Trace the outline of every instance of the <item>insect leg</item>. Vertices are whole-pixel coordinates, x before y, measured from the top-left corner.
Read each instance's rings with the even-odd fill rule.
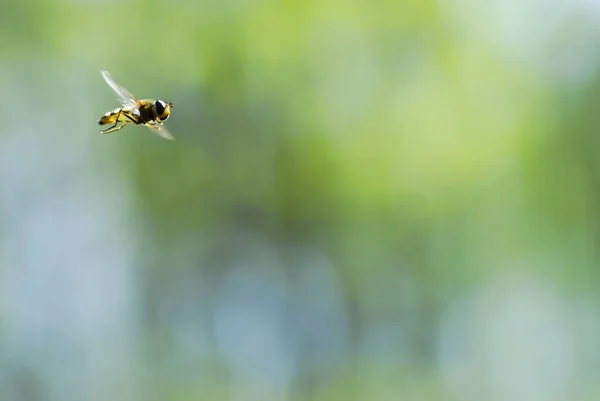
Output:
[[[116,125],[108,129],[99,131],[103,134],[106,134],[117,131],[121,129],[126,125],[130,123],[128,122],[124,122],[123,124],[117,127],[116,126]]]
[[[155,123],[146,123],[143,125],[145,125],[149,128],[156,129],[156,130],[160,130],[162,128]]]
[[[150,125],[154,126],[158,125],[162,125],[162,122],[161,122],[157,120],[151,120],[149,121],[144,121],[145,126],[146,125]]]

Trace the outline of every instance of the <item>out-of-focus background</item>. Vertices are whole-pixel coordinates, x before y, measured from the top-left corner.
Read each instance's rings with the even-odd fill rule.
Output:
[[[204,401],[493,400],[502,401],[598,400],[600,393],[600,2],[596,0],[289,1],[156,1],[32,0],[0,4],[0,401]],[[99,73],[104,67],[138,98],[159,98],[176,104],[167,125],[177,140],[166,142],[143,127],[130,126],[112,135],[100,135],[96,119],[119,104]]]

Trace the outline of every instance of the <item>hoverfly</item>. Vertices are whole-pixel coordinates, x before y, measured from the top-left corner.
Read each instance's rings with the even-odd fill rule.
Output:
[[[113,124],[110,128],[99,131],[103,134],[106,134],[117,131],[129,124],[144,125],[160,136],[166,139],[174,139],[167,129],[163,126],[163,122],[169,118],[170,114],[170,109],[174,107],[173,103],[168,103],[161,100],[146,99],[140,100],[136,99],[129,91],[117,83],[106,70],[102,70],[101,73],[104,79],[111,88],[115,91],[122,106],[103,115],[98,121],[99,125]]]

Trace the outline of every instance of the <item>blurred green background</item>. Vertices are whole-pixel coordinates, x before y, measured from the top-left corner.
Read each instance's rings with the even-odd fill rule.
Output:
[[[405,1],[156,1],[30,0],[0,4],[0,368],[0,401],[160,400],[181,401],[494,400],[503,401],[596,400],[600,395],[600,307],[598,294],[600,257],[600,1],[469,0]],[[167,126],[177,139],[166,142],[142,127],[131,126],[111,135],[100,135],[96,119],[119,104],[99,73],[105,68],[138,98],[159,98],[176,104]]]

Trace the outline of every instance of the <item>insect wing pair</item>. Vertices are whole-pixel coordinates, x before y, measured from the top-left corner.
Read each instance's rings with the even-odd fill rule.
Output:
[[[104,134],[117,131],[129,124],[144,125],[158,135],[166,139],[174,139],[170,132],[164,127],[163,122],[169,118],[170,114],[170,109],[174,107],[172,103],[168,103],[161,100],[157,100],[149,99],[139,100],[132,95],[127,89],[118,84],[106,70],[102,70],[101,72],[104,79],[117,95],[117,97],[122,106],[121,107],[107,113],[98,120],[99,125],[113,124],[110,128],[100,131]]]

